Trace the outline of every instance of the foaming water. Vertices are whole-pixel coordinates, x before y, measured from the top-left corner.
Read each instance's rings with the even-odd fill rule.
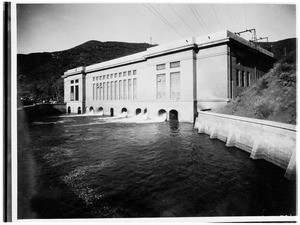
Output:
[[[18,153],[19,187],[19,206],[18,214],[20,218],[57,218],[132,217],[239,216],[284,215],[296,215],[296,183],[284,178],[284,170],[262,160],[252,160],[248,153],[235,148],[227,148],[223,142],[216,140],[210,140],[208,135],[200,135],[193,129],[193,125],[176,121],[165,122],[165,116],[149,120],[146,113],[129,118],[124,114],[116,117],[72,117],[44,119],[23,127],[19,129]],[[30,171],[28,161],[22,160],[30,158]],[[64,123],[54,123],[62,120]]]
[[[152,123],[165,122],[167,119],[167,115],[166,113],[162,113],[162,114],[154,118],[148,118],[147,112],[143,114],[141,113],[135,116],[129,117],[127,112],[123,112],[120,114],[116,116],[110,116],[112,117],[107,116],[103,117],[104,116],[103,111],[96,113],[92,110],[90,112],[83,114],[73,114],[58,116],[62,118],[75,117],[97,117],[98,121],[86,124],[75,124],[71,126],[75,126],[90,125],[109,123]],[[34,122],[37,124],[43,122]]]

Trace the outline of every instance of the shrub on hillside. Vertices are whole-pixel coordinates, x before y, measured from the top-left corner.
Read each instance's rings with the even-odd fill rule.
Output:
[[[263,103],[261,104],[260,105],[256,107],[255,112],[255,116],[256,114],[257,118],[261,119],[265,119],[269,117],[269,116],[273,114],[274,110],[273,110],[272,106],[268,105],[270,104]]]

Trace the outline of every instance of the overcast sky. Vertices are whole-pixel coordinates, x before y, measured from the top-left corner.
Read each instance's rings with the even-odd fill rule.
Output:
[[[177,41],[186,37],[196,36],[200,36],[226,29],[235,32],[241,31],[246,29],[255,28],[258,37],[268,37],[271,42],[296,36],[296,5],[264,4],[172,4],[130,4],[17,4],[17,52],[25,54],[36,52],[50,52],[64,50],[71,48],[90,40],[133,42],[139,43],[150,42],[152,37],[152,43],[161,44]],[[251,34],[244,35],[245,38],[251,38]]]

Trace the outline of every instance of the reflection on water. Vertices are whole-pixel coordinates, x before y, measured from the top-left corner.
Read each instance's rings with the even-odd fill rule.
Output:
[[[179,132],[179,121],[177,120],[171,120],[169,121],[170,131],[174,133],[175,131],[176,133]]]
[[[247,153],[236,148],[226,148],[223,142],[216,140],[210,140],[208,135],[199,135],[190,123],[179,123],[175,120],[165,122],[160,118],[148,121],[142,118],[143,113],[134,118],[72,117],[50,118],[41,120],[27,125],[19,122],[18,145],[18,186],[19,192],[18,218],[84,218],[107,217],[145,217],[228,216],[295,215],[296,206],[296,186],[295,181],[290,181],[284,178],[284,170],[262,160],[252,160]]]

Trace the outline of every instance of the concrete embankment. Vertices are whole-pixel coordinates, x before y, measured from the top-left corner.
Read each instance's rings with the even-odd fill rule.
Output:
[[[209,134],[211,139],[219,139],[225,142],[227,147],[236,147],[249,152],[252,159],[264,159],[286,170],[285,176],[289,179],[295,179],[296,175],[296,126],[288,124],[249,118],[234,116],[209,112],[199,112],[195,122],[195,127],[199,133],[204,133]]]
[[[25,121],[32,120],[39,117],[48,116],[60,115],[61,114],[66,113],[66,104],[37,104],[35,105],[26,106],[19,108],[18,109],[18,119]]]

